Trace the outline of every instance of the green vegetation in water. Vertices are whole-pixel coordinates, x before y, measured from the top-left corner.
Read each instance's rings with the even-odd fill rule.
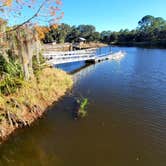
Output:
[[[76,102],[80,104],[78,112],[78,117],[81,118],[85,118],[87,115],[87,111],[88,99],[86,98],[84,98],[80,100],[76,100],[78,101]]]

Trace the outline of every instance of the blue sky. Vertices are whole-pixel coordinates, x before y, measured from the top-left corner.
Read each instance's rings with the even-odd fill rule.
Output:
[[[136,28],[138,22],[143,16],[148,15],[152,15],[156,17],[162,17],[166,20],[166,0],[63,0],[63,10],[65,13],[64,19],[61,22],[67,23],[71,25],[87,24],[91,24],[95,26],[98,31],[107,30],[113,30],[117,31],[121,29],[126,29],[124,28],[132,29]]]
[[[95,26],[97,30],[98,31],[109,30],[114,31],[118,31],[121,29],[135,29],[137,26],[138,21],[144,16],[147,15],[152,15],[156,17],[162,17],[166,20],[166,0],[62,0],[63,2],[62,11],[64,11],[65,15],[61,22],[66,23],[71,25],[90,24]],[[9,23],[12,25],[21,23],[26,20],[30,17],[32,16],[33,12],[26,8],[23,9],[23,14],[24,18],[16,19],[13,17],[10,18]],[[42,0],[37,0],[37,4],[41,4]],[[38,10],[38,5],[35,5],[36,9],[34,10]],[[10,13],[11,16],[14,13]]]

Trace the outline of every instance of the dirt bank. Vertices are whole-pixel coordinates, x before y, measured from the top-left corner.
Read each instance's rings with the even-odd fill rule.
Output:
[[[25,82],[23,87],[19,89],[18,90],[17,92],[9,96],[0,96],[0,142],[3,142],[12,132],[18,128],[30,125],[32,122],[42,116],[42,115],[52,103],[56,102],[60,98],[66,94],[67,90],[71,89],[73,82],[71,76],[60,70],[52,68],[46,67],[48,68],[43,69],[37,78],[32,80],[28,82]]]

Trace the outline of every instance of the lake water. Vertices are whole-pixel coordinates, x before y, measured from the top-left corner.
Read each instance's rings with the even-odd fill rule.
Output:
[[[50,109],[43,118],[34,123],[30,128],[18,130],[7,142],[0,146],[0,166],[74,166],[162,166],[166,166],[166,50],[162,49],[153,49],[118,47],[114,47],[112,51],[123,50],[128,54],[120,61],[107,61],[97,64],[89,66],[80,70],[73,74],[75,84],[71,95],[65,97],[57,104]],[[75,108],[75,102],[74,97],[81,96],[89,98],[88,115],[85,119],[75,121],[72,117],[72,112]],[[79,65],[83,67],[83,63],[78,64],[66,65],[65,69],[69,71]]]

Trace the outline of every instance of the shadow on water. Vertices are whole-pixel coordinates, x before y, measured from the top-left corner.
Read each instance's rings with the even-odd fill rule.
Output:
[[[84,62],[74,62],[70,63],[67,63],[54,66],[65,71],[69,73],[74,73],[74,71],[76,71],[80,69],[82,69],[86,67],[86,63]]]
[[[74,74],[75,74],[88,67],[94,64],[91,64],[85,63],[85,65],[81,67],[70,72],[69,73],[73,75]]]

